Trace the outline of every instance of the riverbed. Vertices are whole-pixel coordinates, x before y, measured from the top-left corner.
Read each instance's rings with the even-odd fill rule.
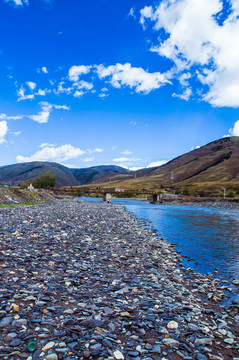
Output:
[[[0,357],[4,359],[51,360],[102,359],[115,360],[180,360],[222,360],[237,359],[239,346],[238,339],[239,305],[233,304],[227,308],[220,305],[221,300],[224,296],[224,283],[210,275],[203,275],[192,269],[185,269],[182,264],[182,258],[171,243],[159,237],[149,229],[142,226],[142,222],[122,207],[101,202],[93,204],[69,200],[22,207],[0,209]]]
[[[127,210],[144,222],[145,226],[156,231],[157,235],[167,240],[176,245],[176,250],[182,253],[184,266],[187,268],[191,267],[203,274],[212,273],[231,282],[233,291],[237,289],[233,286],[232,282],[239,279],[239,210],[232,210],[213,208],[176,205],[154,205],[144,201],[124,200],[113,199],[111,203],[116,204],[124,205]],[[102,199],[95,199],[85,198],[84,201],[102,202]],[[239,300],[239,296],[235,293],[234,300]]]

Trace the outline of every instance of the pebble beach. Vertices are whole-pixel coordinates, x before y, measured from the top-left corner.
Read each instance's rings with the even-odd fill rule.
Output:
[[[204,275],[183,267],[181,256],[169,242],[156,236],[154,232],[143,227],[142,223],[121,206],[104,203],[87,203],[75,200],[61,201],[35,205],[0,209],[0,358],[12,360],[24,359],[33,360],[41,359],[52,360],[64,359],[153,360],[221,360],[228,359],[239,360],[239,305],[235,302],[226,307],[220,305],[228,285],[227,281],[216,278],[211,274]]]

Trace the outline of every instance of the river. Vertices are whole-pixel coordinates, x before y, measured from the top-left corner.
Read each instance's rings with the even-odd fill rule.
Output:
[[[176,250],[181,252],[184,259],[184,266],[193,268],[202,274],[212,273],[216,270],[220,277],[230,281],[239,280],[239,211],[201,207],[169,205],[154,205],[144,201],[124,200],[112,200],[112,204],[120,204],[125,206],[125,208],[145,223],[145,225],[156,230],[158,236],[168,240],[176,245]],[[84,201],[102,201],[102,199],[95,199],[85,198]]]

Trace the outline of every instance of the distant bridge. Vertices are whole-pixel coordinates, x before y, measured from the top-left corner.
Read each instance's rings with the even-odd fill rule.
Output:
[[[135,190],[129,189],[125,189],[120,192],[121,191],[114,189],[116,188],[101,188],[70,186],[66,187],[58,187],[54,188],[54,192],[57,194],[71,195],[76,196],[91,195],[95,194],[98,195],[102,195],[103,199],[107,202],[110,197],[110,195],[119,195],[116,197],[127,197],[141,195],[150,196],[152,200],[152,202],[160,202],[161,197],[162,199],[162,194],[158,191],[147,189],[139,189]],[[169,197],[173,196],[175,195],[167,194],[163,194]]]

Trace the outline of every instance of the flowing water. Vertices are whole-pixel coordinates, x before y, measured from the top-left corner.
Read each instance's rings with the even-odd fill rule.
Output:
[[[126,209],[155,229],[158,235],[176,245],[176,250],[181,252],[184,257],[184,266],[194,268],[199,272],[205,274],[218,270],[218,275],[230,281],[235,280],[239,280],[239,210],[230,210],[200,207],[169,205],[154,205],[147,202],[130,200],[112,200],[112,203],[124,205]],[[98,199],[83,199],[87,201],[103,201]]]

